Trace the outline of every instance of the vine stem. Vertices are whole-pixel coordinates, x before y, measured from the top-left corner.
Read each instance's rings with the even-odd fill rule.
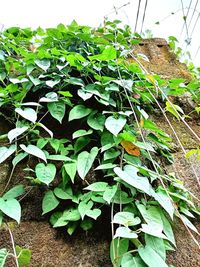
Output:
[[[159,103],[156,98],[151,91],[147,88],[148,91],[155,101],[157,105],[161,111],[165,119],[173,132],[173,133],[179,144],[184,155],[186,154],[186,151],[181,142],[181,141],[178,136],[176,132],[168,118],[166,114]],[[189,160],[186,161],[189,163],[192,170],[194,174],[197,181],[199,188],[200,186],[200,180],[197,174],[192,162]],[[200,139],[199,137],[193,130],[178,113],[178,115],[181,120],[186,126],[193,134],[199,141]],[[135,60],[146,74],[149,75],[148,71],[147,71],[139,60],[131,53],[131,57]],[[163,93],[164,95],[174,110],[176,110],[175,109],[172,103],[169,99],[164,92]],[[155,88],[161,92],[162,92],[162,91],[158,85],[156,85]]]
[[[7,182],[1,194],[2,196],[4,194],[9,185],[13,175],[15,168],[15,166],[13,166],[10,174]]]
[[[164,183],[156,166],[152,156],[150,152],[148,150],[147,152],[155,170],[162,185],[165,190],[165,191],[169,198],[174,208],[177,213],[178,216],[181,220],[186,229],[195,243],[198,247],[200,250],[200,246],[198,242],[191,232],[190,230],[185,223],[181,217],[181,216],[172,199],[168,192]],[[120,72],[119,67],[117,69],[119,77],[122,83],[122,88],[123,86],[124,91],[129,103],[130,107],[133,112],[134,117],[136,121],[137,126],[143,142],[146,144],[146,141],[141,128],[136,114],[132,103],[130,99],[129,95],[125,86],[124,86],[122,77]],[[148,72],[145,73],[148,74]]]
[[[12,245],[13,251],[14,256],[16,264],[16,267],[19,267],[18,259],[15,247],[14,237],[13,236],[12,231],[11,231],[9,226],[7,225],[9,224],[6,224],[10,237]]]

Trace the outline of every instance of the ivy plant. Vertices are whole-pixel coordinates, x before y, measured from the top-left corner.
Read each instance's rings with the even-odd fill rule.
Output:
[[[43,214],[48,214],[53,228],[64,227],[70,236],[80,227],[86,231],[95,226],[95,220],[101,220],[105,215],[104,206],[110,207],[112,231],[112,239],[110,249],[110,255],[113,266],[118,267],[138,266],[143,267],[166,266],[166,253],[176,248],[172,227],[174,217],[178,215],[191,230],[198,232],[189,219],[200,213],[192,201],[191,196],[182,183],[173,175],[167,175],[157,157],[163,158],[171,164],[172,160],[171,147],[171,138],[151,120],[150,115],[156,107],[155,98],[164,103],[166,99],[162,93],[157,91],[155,84],[160,86],[167,96],[181,94],[188,90],[196,97],[197,87],[194,81],[178,91],[182,80],[165,81],[158,77],[148,76],[131,56],[133,45],[140,43],[139,35],[134,35],[129,27],[120,28],[119,21],[106,22],[104,26],[96,29],[79,25],[74,21],[68,26],[61,24],[54,28],[33,30],[28,28],[11,27],[0,34],[0,106],[1,116],[8,120],[11,129],[8,133],[1,136],[5,144],[0,149],[0,163],[12,158],[12,174],[15,170],[15,167],[22,162],[27,162],[30,174],[27,178],[31,185],[45,186],[45,192],[42,203]],[[17,185],[8,191],[3,191],[0,200],[0,223],[11,217],[19,223],[21,215],[20,197],[26,193],[23,185]],[[167,110],[177,117],[182,114],[182,109],[174,104],[175,110],[167,101]],[[3,248],[0,253],[2,267],[8,252]]]

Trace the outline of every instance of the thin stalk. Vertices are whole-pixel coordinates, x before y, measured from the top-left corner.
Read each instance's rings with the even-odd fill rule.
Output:
[[[9,232],[10,237],[12,245],[14,257],[15,259],[16,267],[19,267],[18,259],[16,251],[15,246],[14,238],[9,226],[8,225],[7,223],[6,225]]]

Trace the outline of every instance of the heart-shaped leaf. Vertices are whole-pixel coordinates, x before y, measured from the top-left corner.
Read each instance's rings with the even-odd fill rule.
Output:
[[[5,147],[1,147],[0,150],[0,163],[2,163],[4,161],[11,155],[15,152],[17,147],[15,146],[17,145],[11,145],[9,148]]]
[[[10,143],[16,138],[27,130],[29,128],[26,126],[22,127],[18,127],[9,131],[8,134],[8,140],[9,138]]]
[[[113,135],[117,136],[118,134],[123,128],[126,123],[126,118],[122,116],[117,117],[119,118],[114,118],[113,116],[109,116],[106,120],[105,122],[105,126],[109,132],[110,131]]]
[[[97,113],[96,111],[92,113],[91,113],[87,120],[88,125],[92,128],[96,130],[98,130],[103,131],[105,122],[105,115],[104,115],[100,113]]]
[[[114,236],[114,238],[120,237],[124,238],[128,238],[132,239],[133,238],[137,238],[138,236],[137,234],[127,227],[118,227]]]
[[[138,176],[137,173],[138,173],[138,169],[135,167],[130,165],[126,165],[124,168],[124,171],[118,167],[114,168],[114,172],[124,181],[130,185],[144,192],[149,195],[151,195],[153,190],[151,186],[147,177]]]
[[[51,102],[47,104],[48,109],[52,117],[59,121],[61,124],[62,122],[62,120],[65,114],[65,103],[61,101],[57,102]]]
[[[77,168],[77,162],[68,162],[64,164],[64,166],[65,170],[70,177],[71,180],[74,184],[74,179],[76,174]]]
[[[21,144],[20,146],[22,150],[23,150],[27,153],[37,157],[45,161],[46,163],[46,157],[43,151],[36,146],[32,145],[28,145],[27,148],[25,145]]]
[[[73,108],[72,109],[69,114],[69,119],[67,120],[71,121],[75,119],[79,119],[84,117],[90,114],[92,110],[93,109],[88,108],[83,105],[78,105]]]
[[[77,168],[79,176],[83,179],[84,179],[90,169],[91,168],[94,161],[98,153],[98,149],[97,147],[93,147],[90,152],[90,153],[86,151],[81,152],[78,156],[77,163]]]
[[[50,163],[49,162],[46,166],[44,163],[41,163],[37,164],[35,169],[37,178],[42,182],[48,185],[54,180],[56,173],[56,168],[54,164]]]
[[[78,207],[78,210],[81,216],[82,220],[83,220],[87,212],[87,211],[91,210],[92,206],[93,208],[93,203],[94,202],[90,201],[88,203],[83,201],[81,202],[80,203]]]
[[[16,198],[21,195],[24,194],[25,190],[24,191],[24,186],[22,185],[16,185],[3,195],[3,199],[5,200],[12,199]]]
[[[128,227],[129,226],[133,226],[139,224],[140,224],[141,221],[139,217],[135,217],[133,213],[129,212],[119,212],[117,213],[116,213],[113,219],[113,223],[121,224]]]
[[[16,199],[11,199],[5,200],[2,198],[0,198],[0,210],[9,217],[15,220],[19,223],[20,222],[21,212],[21,207],[19,203]]]
[[[43,213],[42,213],[43,215],[51,211],[57,207],[59,203],[59,202],[52,191],[50,189],[49,191],[45,193],[42,203],[42,207]]]
[[[50,66],[50,60],[46,59],[43,59],[39,60],[41,59],[36,59],[35,62],[37,66],[38,66],[45,71],[47,71]]]
[[[94,219],[95,221],[101,214],[101,210],[99,209],[94,209],[92,210],[87,210],[85,214],[89,217]]]

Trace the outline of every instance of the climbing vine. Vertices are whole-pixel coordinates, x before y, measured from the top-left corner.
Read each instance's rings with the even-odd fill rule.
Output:
[[[71,236],[79,227],[86,231],[95,226],[95,221],[102,218],[110,209],[112,239],[110,249],[110,256],[114,267],[143,266],[166,266],[166,252],[175,249],[175,241],[172,228],[174,216],[179,217],[189,229],[198,231],[188,218],[200,213],[193,203],[191,196],[182,183],[173,175],[167,175],[157,158],[161,158],[169,163],[173,161],[171,151],[171,138],[150,119],[151,112],[157,107],[157,100],[166,112],[171,112],[178,120],[184,111],[178,106],[166,100],[166,96],[179,95],[189,91],[195,99],[198,95],[198,82],[193,81],[186,86],[179,86],[183,81],[179,79],[169,82],[145,73],[137,61],[137,55],[133,55],[133,45],[140,43],[140,37],[133,34],[128,26],[120,29],[118,21],[104,23],[105,25],[94,30],[87,26],[81,26],[74,22],[67,27],[61,24],[56,28],[31,30],[12,27],[0,34],[0,113],[8,122],[11,128],[8,133],[0,136],[4,144],[0,149],[0,164],[12,156],[12,171],[5,189],[1,192],[0,205],[0,224],[4,225],[9,217],[20,223],[21,213],[20,197],[28,193],[26,187],[22,184],[10,188],[10,184],[17,165],[23,162],[27,163],[29,174],[26,178],[29,182],[29,186],[41,186],[45,189],[42,205],[43,214],[49,215],[50,222],[54,228],[64,227]],[[9,253],[5,247],[0,252],[0,264],[2,267]],[[27,257],[25,262],[21,259],[19,266],[27,265]],[[24,253],[20,252],[17,257],[17,262]]]

